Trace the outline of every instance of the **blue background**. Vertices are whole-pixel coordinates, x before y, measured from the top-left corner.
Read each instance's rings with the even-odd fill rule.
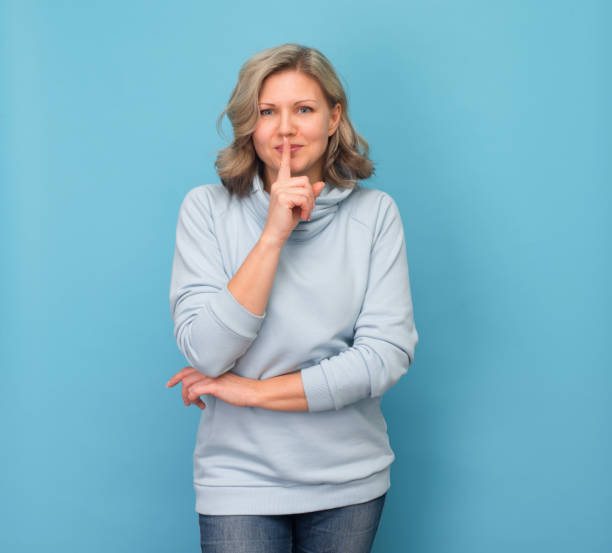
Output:
[[[383,189],[397,200],[404,222],[419,343],[414,364],[383,401],[393,449],[392,484],[373,552],[462,553],[608,552],[612,549],[611,314],[611,85],[610,2],[491,1],[312,2],[301,4],[273,1],[262,3],[17,1],[0,3],[0,151],[3,318],[0,489],[0,548],[4,551],[172,552],[200,550],[192,482],[192,457],[200,409],[183,405],[179,389],[165,389],[164,382],[186,364],[173,339],[168,294],[178,208],[188,189],[218,180],[212,163],[225,142],[215,131],[216,118],[228,100],[241,63],[260,50],[290,41],[317,47],[333,62],[347,89],[352,121],[369,143],[378,174],[364,184]]]

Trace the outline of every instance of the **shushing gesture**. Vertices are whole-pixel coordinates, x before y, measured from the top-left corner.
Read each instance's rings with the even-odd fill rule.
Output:
[[[270,197],[270,203],[264,233],[284,244],[301,219],[309,220],[311,211],[315,209],[315,199],[320,193],[324,186],[324,181],[319,181],[311,185],[308,176],[291,176],[290,162],[291,156],[291,147],[287,137],[283,135],[283,147],[280,165],[276,181],[271,184]]]

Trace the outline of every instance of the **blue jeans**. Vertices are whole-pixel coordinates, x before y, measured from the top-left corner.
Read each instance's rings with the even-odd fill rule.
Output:
[[[377,498],[367,502],[332,509],[303,513],[284,515],[207,515],[199,514],[200,540],[202,553],[369,553],[377,531],[387,493]]]

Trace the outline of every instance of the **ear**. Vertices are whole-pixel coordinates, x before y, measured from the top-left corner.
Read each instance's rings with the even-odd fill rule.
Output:
[[[330,120],[328,132],[328,136],[332,136],[335,132],[340,123],[341,115],[341,105],[338,101],[333,108],[330,116]]]

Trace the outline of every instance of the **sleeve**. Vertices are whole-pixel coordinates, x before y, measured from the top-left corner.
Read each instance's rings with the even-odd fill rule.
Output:
[[[194,188],[185,196],[179,211],[169,297],[171,314],[174,322],[174,335],[179,349],[191,366],[210,377],[216,377],[230,370],[238,358],[244,354],[257,336],[267,312],[260,316],[251,312],[235,299],[227,287],[229,280],[224,270],[217,239],[213,231],[213,223],[208,195],[203,186]]]
[[[338,410],[347,405],[368,397],[380,397],[406,373],[409,365],[414,361],[414,352],[419,339],[414,320],[403,226],[398,207],[391,196],[384,193],[371,247],[369,275],[363,305],[356,321],[353,345],[333,356],[322,360],[317,364],[300,370],[309,411]]]

